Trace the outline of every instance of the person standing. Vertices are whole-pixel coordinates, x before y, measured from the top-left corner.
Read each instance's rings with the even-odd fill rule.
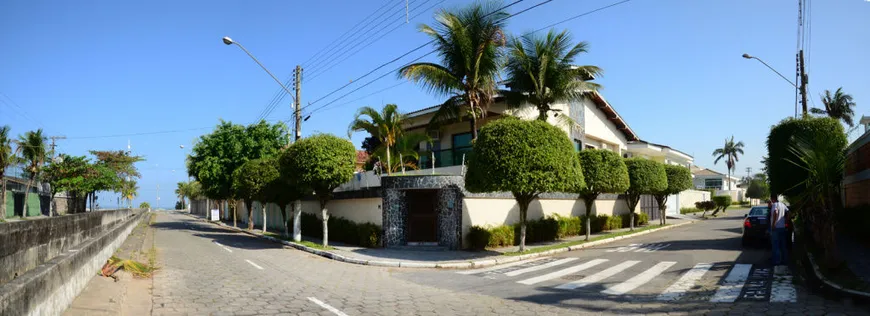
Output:
[[[770,211],[771,215],[771,230],[770,237],[772,245],[772,265],[775,266],[787,264],[787,250],[786,243],[788,236],[786,221],[788,221],[788,214],[789,210],[787,206],[781,202],[778,201],[778,197],[771,197],[771,207]]]

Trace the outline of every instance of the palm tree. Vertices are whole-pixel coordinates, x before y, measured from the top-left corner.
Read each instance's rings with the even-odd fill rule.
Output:
[[[588,81],[601,74],[601,69],[596,66],[574,66],[574,60],[579,54],[587,52],[588,43],[580,42],[572,47],[572,39],[567,30],[560,33],[550,30],[545,37],[540,37],[529,35],[519,38],[512,38],[509,45],[506,72],[508,77],[507,84],[510,90],[502,92],[506,97],[508,105],[515,108],[528,104],[535,106],[539,111],[538,119],[546,121],[552,105],[557,102],[564,102],[581,101],[589,91],[599,90],[600,85]]]
[[[742,141],[735,143],[733,134],[730,140],[726,139],[723,147],[715,150],[714,149],[713,156],[717,158],[714,160],[714,164],[718,163],[721,159],[725,158],[728,176],[727,181],[729,191],[731,187],[730,185],[731,181],[730,175],[732,171],[736,166],[736,163],[739,159],[739,155],[742,155],[744,153],[743,149],[744,145]]]
[[[191,183],[189,182],[178,182],[177,184],[177,188],[175,191],[175,193],[181,202],[182,206],[182,209],[185,209],[185,197],[186,197],[190,196]]]
[[[5,217],[6,215],[6,187],[5,172],[6,168],[19,162],[15,152],[12,149],[12,139],[9,138],[10,127],[6,124],[0,128],[0,187],[0,212],[0,216]]]
[[[436,95],[450,96],[441,106],[430,121],[430,125],[435,126],[443,123],[457,121],[463,116],[469,119],[473,139],[477,139],[477,120],[485,115],[496,91],[497,78],[501,67],[502,47],[505,41],[503,32],[504,22],[508,15],[505,11],[495,9],[495,2],[484,5],[477,3],[456,12],[443,10],[436,14],[435,18],[439,24],[434,27],[424,24],[420,26],[419,30],[432,38],[437,52],[441,60],[441,64],[426,62],[415,63],[402,67],[399,71],[399,76],[418,83]],[[459,115],[464,110],[466,115]]]
[[[853,100],[852,96],[842,92],[842,87],[839,87],[832,96],[830,90],[825,90],[825,93],[822,97],[822,102],[825,108],[824,110],[815,107],[811,109],[811,113],[818,114],[827,115],[838,120],[841,120],[849,126],[853,128],[853,119],[854,113],[853,108],[856,104]]]
[[[399,156],[401,161],[391,164],[387,163],[388,168],[388,172],[396,172],[402,170],[403,166],[413,170],[419,169],[417,163],[420,159],[420,152],[418,149],[419,144],[423,142],[430,143],[432,142],[431,138],[425,134],[421,133],[409,133],[399,137],[391,149],[389,150],[393,154],[387,153],[387,146],[381,146],[376,149],[374,153],[375,156]]]
[[[348,129],[349,138],[353,132],[362,131],[368,132],[371,136],[380,140],[383,146],[387,146],[386,155],[387,165],[391,167],[391,149],[402,134],[402,125],[406,117],[398,111],[397,105],[393,104],[388,104],[379,112],[373,108],[368,106],[360,108],[356,114]],[[363,116],[368,116],[368,119],[363,119]],[[391,168],[387,168],[389,173]]]
[[[130,208],[134,207],[133,206],[133,199],[138,196],[138,190],[139,188],[136,181],[125,181],[121,183],[120,192],[124,199],[128,200]]]
[[[42,128],[35,131],[29,131],[19,137],[18,146],[21,153],[21,160],[25,162],[25,169],[29,175],[29,179],[28,184],[25,189],[25,200],[27,202],[27,196],[42,168],[48,155],[46,143],[47,138],[43,134]],[[25,202],[25,211],[23,212],[22,217],[26,217],[29,210],[29,205]]]

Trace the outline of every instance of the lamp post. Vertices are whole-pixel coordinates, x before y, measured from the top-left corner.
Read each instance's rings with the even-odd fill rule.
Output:
[[[294,107],[294,114],[298,113],[300,108],[298,102],[296,102],[295,93],[288,88],[272,73],[253,55],[242,45],[238,42],[233,40],[229,37],[223,37],[222,39],[223,43],[227,45],[231,45],[235,44],[237,46],[241,49],[263,69],[266,73],[270,75],[273,80],[280,85],[285,92],[290,95],[293,101]],[[300,128],[298,120],[297,121],[297,125],[295,126],[297,138],[301,135],[299,130]]]
[[[744,53],[742,57],[746,59],[754,59],[758,61],[764,65],[783,79],[795,88],[795,89],[800,91],[803,97],[803,102],[806,103],[805,90],[803,87],[803,83],[800,87],[795,83],[793,82],[776,70],[761,59],[757,57]],[[795,115],[797,118],[797,107],[795,110]],[[806,104],[804,104],[804,110],[806,108]],[[806,115],[806,110],[804,112]]]

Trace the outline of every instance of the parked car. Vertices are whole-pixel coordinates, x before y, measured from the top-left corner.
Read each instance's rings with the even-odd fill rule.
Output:
[[[770,217],[769,208],[766,206],[756,206],[751,208],[748,214],[746,214],[743,222],[742,237],[742,244],[744,247],[760,243],[763,245],[768,245],[770,236]]]

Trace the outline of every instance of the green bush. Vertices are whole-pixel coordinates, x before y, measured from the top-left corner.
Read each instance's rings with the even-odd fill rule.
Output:
[[[696,207],[692,207],[690,208],[681,208],[680,210],[680,214],[689,214],[699,212],[700,212],[704,211]]]
[[[557,237],[560,239],[570,236],[580,235],[585,233],[584,218],[586,217],[582,217],[570,216],[566,217],[560,216],[557,214],[553,216],[557,220],[559,227],[557,234]]]
[[[542,219],[527,221],[526,242],[543,242],[557,240],[559,229],[559,222],[554,218],[548,217]],[[515,244],[519,245],[520,228],[522,227],[518,224],[514,224]]]
[[[491,228],[489,228],[490,236],[489,238],[488,247],[492,247],[494,248],[501,247],[510,246],[514,245],[515,238],[513,226],[504,225]]]
[[[606,215],[598,215],[591,218],[591,233],[597,233],[602,231],[609,230],[607,224],[608,226],[610,216]],[[585,235],[585,230],[584,233]]]
[[[490,239],[491,235],[489,231],[485,228],[477,225],[471,227],[467,237],[469,245],[469,249],[477,251],[484,250],[488,246]]]
[[[647,225],[649,220],[649,216],[645,213],[636,213],[634,217],[634,226],[640,226]],[[630,214],[621,214],[621,220],[622,226],[618,228],[626,228],[630,227],[629,218]]]
[[[606,227],[605,225],[605,230],[612,230],[621,229],[623,226],[623,217],[621,216],[610,216],[609,218],[608,216]]]
[[[718,196],[714,196],[713,195],[712,200],[717,207],[726,207],[732,205],[732,198],[728,195],[720,195]]]
[[[382,230],[380,226],[370,223],[363,223],[359,224],[343,218],[332,216],[327,224],[329,231],[329,240],[357,246],[372,248],[376,248],[381,246]],[[316,215],[302,212],[301,217],[301,223],[303,234],[310,237],[317,238],[322,238],[323,234],[322,229],[322,221]]]
[[[808,177],[807,171],[801,167],[792,163],[800,160],[790,148],[796,138],[815,136],[821,136],[841,148],[845,148],[848,142],[842,125],[838,120],[828,117],[808,117],[804,118],[788,118],[771,128],[770,133],[767,138],[768,158],[767,172],[769,176],[770,192],[772,196],[781,194],[790,197],[798,195],[802,190],[798,185]]]

